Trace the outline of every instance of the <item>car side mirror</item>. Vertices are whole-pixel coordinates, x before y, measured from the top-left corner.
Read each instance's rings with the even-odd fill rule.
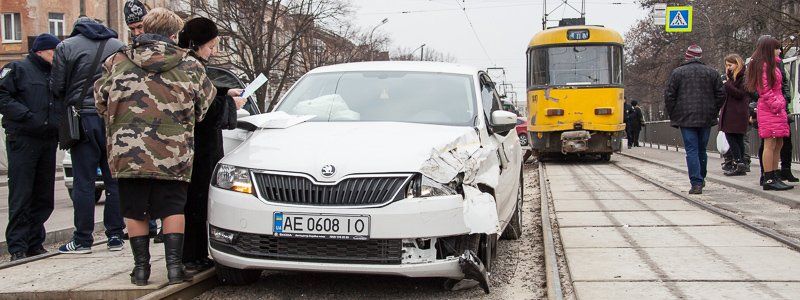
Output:
[[[237,119],[240,118],[246,117],[251,115],[247,110],[243,109],[238,109],[237,112]]]
[[[505,134],[515,128],[517,124],[517,120],[518,116],[514,113],[502,110],[497,110],[491,113],[491,127],[494,132],[501,134]]]

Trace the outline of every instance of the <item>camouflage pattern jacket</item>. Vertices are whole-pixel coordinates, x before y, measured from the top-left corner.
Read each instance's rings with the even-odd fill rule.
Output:
[[[104,118],[106,126],[108,160],[113,177],[170,180],[190,182],[194,149],[194,128],[196,123],[202,120],[217,91],[206,75],[203,65],[186,50],[178,47],[170,40],[160,35],[146,34],[139,37],[134,47],[124,49],[109,57],[103,65],[103,76],[95,82],[94,90],[97,110]]]

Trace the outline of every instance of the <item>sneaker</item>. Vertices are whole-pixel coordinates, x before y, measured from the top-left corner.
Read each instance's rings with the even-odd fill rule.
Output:
[[[120,251],[123,249],[124,243],[123,239],[117,236],[113,236],[108,239],[107,246],[109,251]]]
[[[58,249],[59,253],[66,254],[87,254],[92,253],[91,246],[88,247],[82,246],[78,244],[73,240],[63,245]]]

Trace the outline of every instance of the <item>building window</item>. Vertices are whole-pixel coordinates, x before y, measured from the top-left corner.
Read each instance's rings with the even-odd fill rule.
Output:
[[[49,33],[56,36],[64,36],[64,13],[48,13],[49,29]]]
[[[21,24],[20,13],[2,13],[2,32],[3,36],[2,38],[3,42],[22,42],[22,37]]]

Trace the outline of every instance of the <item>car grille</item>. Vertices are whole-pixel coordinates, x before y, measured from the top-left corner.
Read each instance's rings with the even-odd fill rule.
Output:
[[[308,178],[300,176],[283,175],[264,173],[255,173],[255,181],[258,186],[261,197],[268,201],[280,203],[326,206],[355,206],[383,204],[404,197],[405,193],[400,193],[408,181],[411,175],[391,177],[370,177],[348,178],[334,185],[318,185]]]
[[[294,238],[284,238],[267,235],[263,235],[244,233],[239,233],[232,246],[211,240],[212,247],[224,252],[240,256],[255,258],[264,258],[291,261],[338,263],[378,264],[400,264],[402,260],[402,240],[398,239],[347,240]]]

